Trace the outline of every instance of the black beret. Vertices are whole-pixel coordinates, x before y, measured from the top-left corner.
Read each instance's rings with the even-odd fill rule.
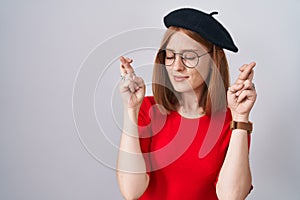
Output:
[[[215,45],[220,47],[234,52],[238,52],[238,48],[235,45],[229,33],[212,15],[217,14],[217,12],[213,12],[209,14],[203,12],[195,9],[189,8],[182,8],[171,12],[164,17],[164,23],[167,28],[171,26],[179,27],[193,31],[197,33],[205,39]]]

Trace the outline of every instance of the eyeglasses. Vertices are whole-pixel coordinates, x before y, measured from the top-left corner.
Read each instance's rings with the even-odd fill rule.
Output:
[[[176,56],[177,53],[180,57],[183,64],[188,68],[195,68],[198,64],[200,56],[201,57],[207,54],[211,53],[211,51],[205,53],[201,55],[199,55],[193,50],[185,50],[180,53],[169,49],[164,49],[166,50],[161,49],[158,53],[158,57],[161,63],[163,63],[167,66],[170,66],[175,62]]]

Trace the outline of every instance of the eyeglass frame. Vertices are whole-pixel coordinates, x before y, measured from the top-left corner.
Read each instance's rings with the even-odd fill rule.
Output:
[[[212,52],[212,50],[208,51],[203,54],[199,55],[196,52],[196,50],[189,49],[181,51],[182,52],[175,52],[174,50],[168,49],[161,49],[158,51],[158,55],[163,52],[165,53],[164,60],[166,59],[166,50],[171,51],[174,55],[175,56],[172,63],[168,65],[165,64],[165,60],[164,63],[163,61],[164,65],[169,66],[173,65],[176,59],[176,54],[180,55],[181,61],[184,65],[186,67],[190,69],[192,69],[196,67],[197,67],[197,66],[199,62],[199,58]],[[194,65],[196,66],[191,67],[187,66],[183,60],[183,54],[186,52],[191,52],[195,53],[195,56],[196,54],[198,59],[196,64]],[[159,58],[160,62],[163,62],[160,60]]]

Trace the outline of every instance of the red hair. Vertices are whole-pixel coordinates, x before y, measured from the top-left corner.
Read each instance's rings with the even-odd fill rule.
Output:
[[[199,106],[203,107],[206,114],[209,115],[218,111],[226,109],[227,105],[226,89],[229,87],[229,74],[228,63],[224,52],[222,48],[216,46],[204,39],[198,34],[192,31],[177,27],[169,27],[165,34],[161,43],[160,49],[165,49],[172,35],[178,31],[182,32],[194,40],[205,46],[207,49],[211,49],[210,55],[213,62],[211,62],[210,71],[203,91],[199,100]],[[169,79],[166,69],[161,66],[165,64],[160,61],[164,59],[159,58],[159,54],[157,54],[155,60],[153,71],[153,81],[152,85],[153,95],[156,103],[162,106],[161,112],[168,113],[171,111],[177,111],[179,104],[179,93],[175,91]]]

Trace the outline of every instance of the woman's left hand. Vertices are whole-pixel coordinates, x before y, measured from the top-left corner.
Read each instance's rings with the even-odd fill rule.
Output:
[[[231,110],[233,120],[237,121],[241,121],[248,122],[249,114],[256,100],[257,95],[254,84],[252,82],[254,74],[254,73],[253,69],[256,64],[255,62],[251,62],[253,63],[243,65],[239,70],[240,70],[240,74],[238,78],[234,84],[229,87],[227,93],[227,97],[228,105]]]

